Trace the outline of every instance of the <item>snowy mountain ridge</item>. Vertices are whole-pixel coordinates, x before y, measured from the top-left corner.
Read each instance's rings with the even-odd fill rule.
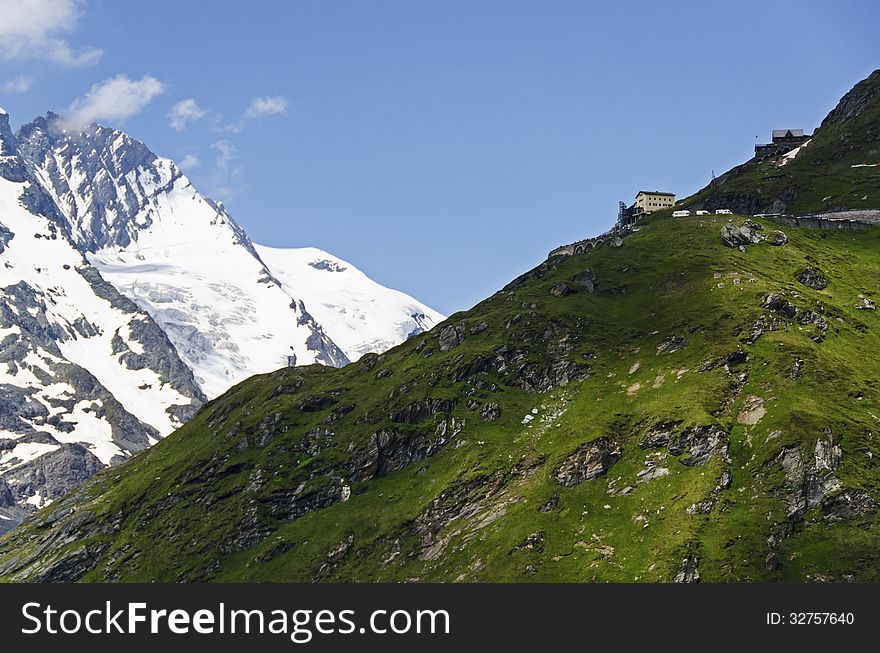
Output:
[[[0,117],[0,532],[19,520],[27,510],[44,505],[107,464],[120,460],[173,431],[203,403],[243,379],[290,364],[343,365],[370,351],[382,351],[443,320],[441,315],[403,293],[383,287],[346,262],[315,248],[283,249],[256,246],[221,205],[200,194],[177,166],[121,131],[95,125],[69,132],[54,113],[33,121],[12,135],[5,112]]]

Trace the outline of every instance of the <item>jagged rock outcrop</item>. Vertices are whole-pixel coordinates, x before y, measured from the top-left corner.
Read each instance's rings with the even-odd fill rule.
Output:
[[[447,414],[451,413],[456,403],[451,400],[432,398],[426,398],[426,399],[407,405],[399,409],[396,409],[389,412],[389,419],[393,422],[409,424],[417,424],[426,420],[439,413]]]
[[[783,297],[778,293],[773,292],[768,294],[764,300],[763,305],[770,310],[782,316],[790,319],[796,316],[799,309],[791,302]]]
[[[727,457],[728,433],[718,425],[702,425],[692,426],[679,430],[680,421],[665,421],[654,425],[647,433],[645,438],[639,443],[639,447],[643,449],[667,448],[670,454],[679,458],[679,462],[686,466],[693,466],[702,465],[715,455]]]
[[[739,227],[729,222],[721,228],[721,237],[722,243],[729,247],[734,248],[747,245],[759,241],[753,240],[753,233],[747,228],[743,227]]]
[[[620,459],[622,451],[620,444],[614,438],[603,436],[580,447],[559,466],[554,475],[557,482],[564,487],[572,487],[586,481],[592,480],[604,474]]]
[[[598,278],[597,274],[591,269],[587,268],[571,276],[570,279],[580,286],[584,291],[590,293],[595,290]]]
[[[821,271],[811,267],[807,267],[801,271],[796,276],[797,280],[803,285],[814,290],[822,290],[827,287],[828,283],[826,279]]]

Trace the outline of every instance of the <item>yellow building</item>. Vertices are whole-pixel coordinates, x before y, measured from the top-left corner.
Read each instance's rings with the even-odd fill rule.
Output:
[[[633,207],[635,214],[648,214],[656,211],[673,207],[675,202],[675,194],[657,191],[639,191],[636,197],[635,203]]]

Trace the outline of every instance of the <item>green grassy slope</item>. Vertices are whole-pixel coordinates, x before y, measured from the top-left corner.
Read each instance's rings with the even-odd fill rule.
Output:
[[[557,580],[640,581],[672,580],[687,556],[696,559],[702,580],[791,580],[823,577],[877,580],[880,526],[871,498],[878,495],[880,364],[875,355],[880,343],[876,311],[854,309],[860,295],[871,298],[880,284],[880,231],[835,232],[787,229],[787,245],[752,244],[745,253],[720,244],[721,218],[657,219],[617,247],[552,261],[546,272],[449,319],[447,325],[465,324],[463,342],[442,352],[437,330],[343,369],[296,368],[252,378],[210,404],[177,433],[123,466],[110,470],[24,525],[0,543],[0,568],[10,578],[107,580]],[[676,434],[691,426],[716,426],[723,436],[703,464],[687,465],[694,451],[675,454],[667,447],[639,448],[652,426],[672,420]],[[578,447],[599,438],[616,441],[621,457],[603,474],[567,487],[556,473]],[[840,466],[825,471],[839,481],[818,506],[792,512],[789,501],[807,486],[818,441],[841,448]],[[768,292],[781,293],[797,307],[823,315],[828,331],[777,314],[761,305]],[[389,420],[389,413],[427,398],[450,401],[435,414],[414,425]],[[549,290],[587,268],[596,272],[597,288],[557,297]],[[538,385],[553,365],[578,379],[541,393],[523,389],[523,377]],[[372,435],[384,430],[403,442],[402,469],[394,469],[394,444],[386,448],[383,471]],[[821,292],[802,286],[794,276],[807,265],[824,271],[830,283]],[[779,456],[798,451],[806,467],[802,477],[788,479]],[[761,397],[766,414],[749,426],[737,417],[752,397]],[[744,343],[763,314],[768,330],[752,344]],[[486,422],[480,414],[490,402],[499,405],[500,419]],[[642,483],[638,474],[646,469],[667,471]]]
[[[854,87],[825,119],[812,140],[789,162],[782,156],[759,163],[751,162],[737,167],[721,176],[708,186],[681,203],[682,207],[715,209],[727,208],[744,213],[778,213],[801,214],[842,209],[859,209],[878,208],[880,201],[877,190],[877,168],[851,168],[853,164],[880,163],[880,69]]]
[[[124,464],[105,471],[0,540],[0,580],[163,581],[656,581],[835,580],[880,580],[880,440],[880,315],[867,306],[880,294],[880,229],[833,231],[782,227],[789,242],[773,247],[769,238],[740,250],[723,246],[720,235],[726,216],[671,219],[666,212],[649,219],[619,247],[607,245],[583,255],[550,259],[483,302],[381,356],[371,355],[345,368],[291,368],[249,379],[207,405],[178,432]],[[842,133],[867,113],[880,113],[880,96],[869,94],[848,118],[826,122]],[[880,198],[878,169],[870,169],[856,195]],[[819,168],[806,187],[825,197],[827,179]],[[870,157],[875,141],[861,139],[848,158]],[[808,267],[827,282],[807,287],[797,277]],[[863,209],[848,191],[836,206]],[[781,227],[760,220],[765,236]]]

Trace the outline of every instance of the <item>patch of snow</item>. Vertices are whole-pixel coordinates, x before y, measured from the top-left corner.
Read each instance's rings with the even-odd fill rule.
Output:
[[[38,509],[49,505],[52,503],[52,499],[42,497],[40,491],[37,491],[36,493],[26,499],[25,503],[33,506]]]
[[[786,165],[797,156],[800,151],[804,148],[808,146],[811,141],[807,140],[801,145],[784,154],[780,162],[779,167]]]
[[[369,352],[382,352],[402,342],[412,335],[428,330],[443,320],[444,316],[405,293],[378,284],[350,263],[319,249],[310,247],[285,249],[256,245],[256,251],[272,273],[281,283],[284,290],[291,298],[300,299],[329,336],[345,353],[349,360],[354,361]]]
[[[10,450],[5,451],[0,458],[0,472],[5,472],[14,469],[35,459],[47,453],[57,450],[60,445],[54,444],[31,442],[18,443]],[[9,432],[0,431],[0,435],[7,436]]]

